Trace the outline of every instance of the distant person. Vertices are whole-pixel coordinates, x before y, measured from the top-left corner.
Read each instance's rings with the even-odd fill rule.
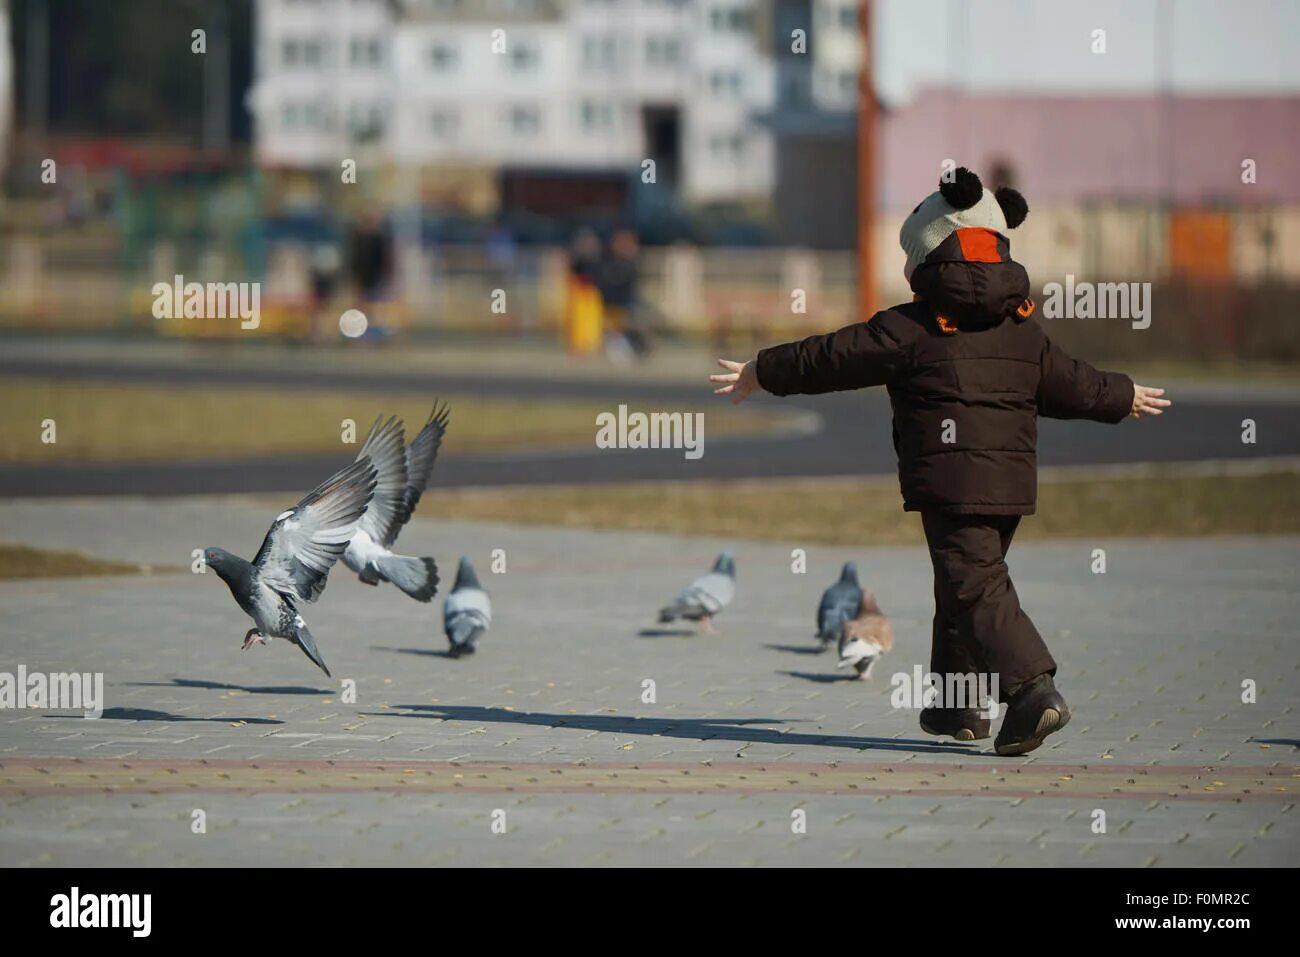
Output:
[[[618,327],[610,332],[607,342],[607,349],[613,358],[635,357],[643,358],[650,352],[652,345],[648,309],[639,296],[639,242],[635,232],[630,229],[623,228],[616,231],[611,238],[609,254],[600,268],[598,283],[608,314]]]
[[[385,230],[380,216],[372,210],[368,210],[359,217],[352,229],[348,245],[348,268],[359,298],[368,303],[382,301],[390,297],[393,269],[393,257],[392,240]]]
[[[602,259],[602,247],[600,238],[594,230],[588,227],[582,227],[576,231],[570,248],[569,267],[571,277],[581,282],[596,284]]]
[[[997,755],[1027,754],[1070,721],[1070,711],[1054,684],[1057,665],[1034,624],[1022,610],[1004,560],[1021,517],[1035,512],[1037,487],[1036,437],[1038,416],[1117,423],[1127,417],[1158,415],[1171,404],[1160,389],[1137,385],[1125,374],[1099,371],[1056,347],[1034,320],[1028,274],[1010,255],[1007,233],[1022,223],[1029,209],[1016,190],[988,191],[973,172],[963,168],[914,209],[899,234],[914,299],[835,332],[765,349],[747,363],[718,360],[728,372],[710,377],[735,403],[762,389],[779,396],[887,386],[893,409],[893,433],[905,510],[920,512],[933,564],[935,604],[930,669],[947,690],[984,684],[1008,706],[994,745]],[[922,730],[968,742],[990,736],[990,721],[974,701],[956,702],[950,697],[920,711]]]
[[[603,304],[598,284],[603,252],[599,235],[589,227],[582,227],[576,231],[570,247],[565,325],[565,342],[571,354],[580,356],[593,354],[600,348],[604,321]]]

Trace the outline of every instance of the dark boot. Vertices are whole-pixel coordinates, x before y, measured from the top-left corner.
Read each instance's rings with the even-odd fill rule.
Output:
[[[979,710],[972,708],[961,709],[929,707],[922,709],[920,715],[920,726],[926,733],[939,736],[950,736],[956,740],[965,742],[988,738],[990,734],[990,721]]]
[[[1007,711],[994,744],[995,752],[1001,756],[1014,756],[1029,753],[1040,747],[1047,736],[1064,728],[1070,719],[1071,714],[1065,700],[1056,689],[1051,674],[1043,674],[1026,682],[1008,694]]]

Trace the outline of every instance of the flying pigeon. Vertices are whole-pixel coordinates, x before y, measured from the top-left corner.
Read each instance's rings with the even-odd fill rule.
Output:
[[[729,552],[723,552],[719,556],[710,573],[697,579],[679,594],[673,604],[662,609],[659,614],[659,621],[664,624],[679,619],[702,622],[708,634],[718,634],[712,623],[712,618],[722,611],[733,599],[735,592],[735,561]]]
[[[227,585],[238,604],[257,626],[246,633],[243,644],[244,651],[255,643],[266,644],[269,638],[285,638],[297,645],[327,676],[331,675],[295,602],[315,602],[324,589],[329,570],[345,550],[373,496],[378,474],[368,458],[361,458],[340,471],[305,496],[297,505],[277,516],[252,563],[217,546],[204,549],[204,560]]]
[[[861,606],[862,589],[859,583],[856,562],[849,561],[843,565],[840,579],[823,592],[817,614],[817,635],[823,651],[842,634],[842,625],[854,616]]]
[[[466,557],[461,557],[454,586],[444,603],[444,629],[450,643],[450,652],[453,657],[475,653],[477,640],[489,629],[491,621],[491,605],[489,597],[480,585],[470,560]]]
[[[840,660],[837,667],[854,666],[859,680],[867,680],[878,657],[893,647],[893,633],[891,623],[880,609],[873,594],[865,591],[862,595],[860,608],[856,617],[844,623],[838,645]]]
[[[436,563],[432,557],[413,558],[394,554],[391,550],[401,529],[411,517],[429,480],[449,418],[449,410],[444,406],[433,410],[428,421],[409,446],[405,447],[403,423],[395,417],[377,419],[358,457],[369,456],[377,471],[378,481],[374,498],[343,557],[345,565],[357,573],[361,581],[372,586],[387,580],[416,600],[427,603],[436,594],[439,578]]]

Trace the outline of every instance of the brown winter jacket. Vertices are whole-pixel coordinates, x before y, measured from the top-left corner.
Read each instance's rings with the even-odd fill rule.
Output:
[[[1131,413],[1133,382],[1123,374],[1102,372],[1056,348],[1030,315],[1028,274],[1011,259],[1006,239],[990,232],[984,261],[968,261],[955,233],[914,270],[911,285],[919,300],[891,308],[839,330],[760,351],[755,365],[761,387],[776,395],[813,394],[886,385],[893,409],[893,433],[905,510],[964,514],[1027,515],[1035,511],[1037,486],[1037,417],[1084,418],[1115,424]]]

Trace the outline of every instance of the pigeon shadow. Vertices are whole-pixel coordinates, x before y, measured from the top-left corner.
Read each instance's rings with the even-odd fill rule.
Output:
[[[638,637],[694,637],[697,633],[694,629],[686,628],[643,628],[637,632]]]
[[[384,646],[371,646],[372,650],[394,653],[412,655],[431,657],[452,658],[457,657],[450,654],[449,650],[444,650],[420,648],[400,648]]]
[[[1300,747],[1300,740],[1295,739],[1273,738],[1251,738],[1250,742],[1255,743],[1284,746]]]
[[[673,719],[610,715],[587,715],[517,712],[494,707],[427,704],[393,705],[392,710],[367,714],[373,717],[427,718],[462,722],[517,724],[627,735],[642,735],[702,741],[712,740],[796,746],[836,747],[858,751],[875,750],[912,753],[973,755],[980,753],[977,749],[909,739],[864,737],[785,731],[748,725],[776,725],[786,723],[785,719],[767,718],[737,719],[721,718]]]
[[[99,720],[155,721],[172,723],[183,722],[221,723],[225,724],[240,723],[254,725],[282,725],[284,721],[267,718],[225,716],[208,718],[173,714],[166,712],[147,709],[127,708],[109,708],[104,710]],[[53,716],[84,720],[82,716],[66,715]]]
[[[763,647],[773,650],[804,655],[818,655],[823,654],[827,651],[827,647],[794,645],[771,643],[767,643]]]
[[[814,673],[798,671],[780,671],[776,673],[818,683],[836,683],[846,681],[856,681],[856,674],[832,673]]]
[[[139,687],[169,687],[196,688],[210,690],[220,690],[239,691],[251,694],[287,694],[310,695],[327,695],[335,693],[333,689],[322,689],[303,686],[251,686],[197,679],[175,678],[168,682],[130,682],[126,686]]]

